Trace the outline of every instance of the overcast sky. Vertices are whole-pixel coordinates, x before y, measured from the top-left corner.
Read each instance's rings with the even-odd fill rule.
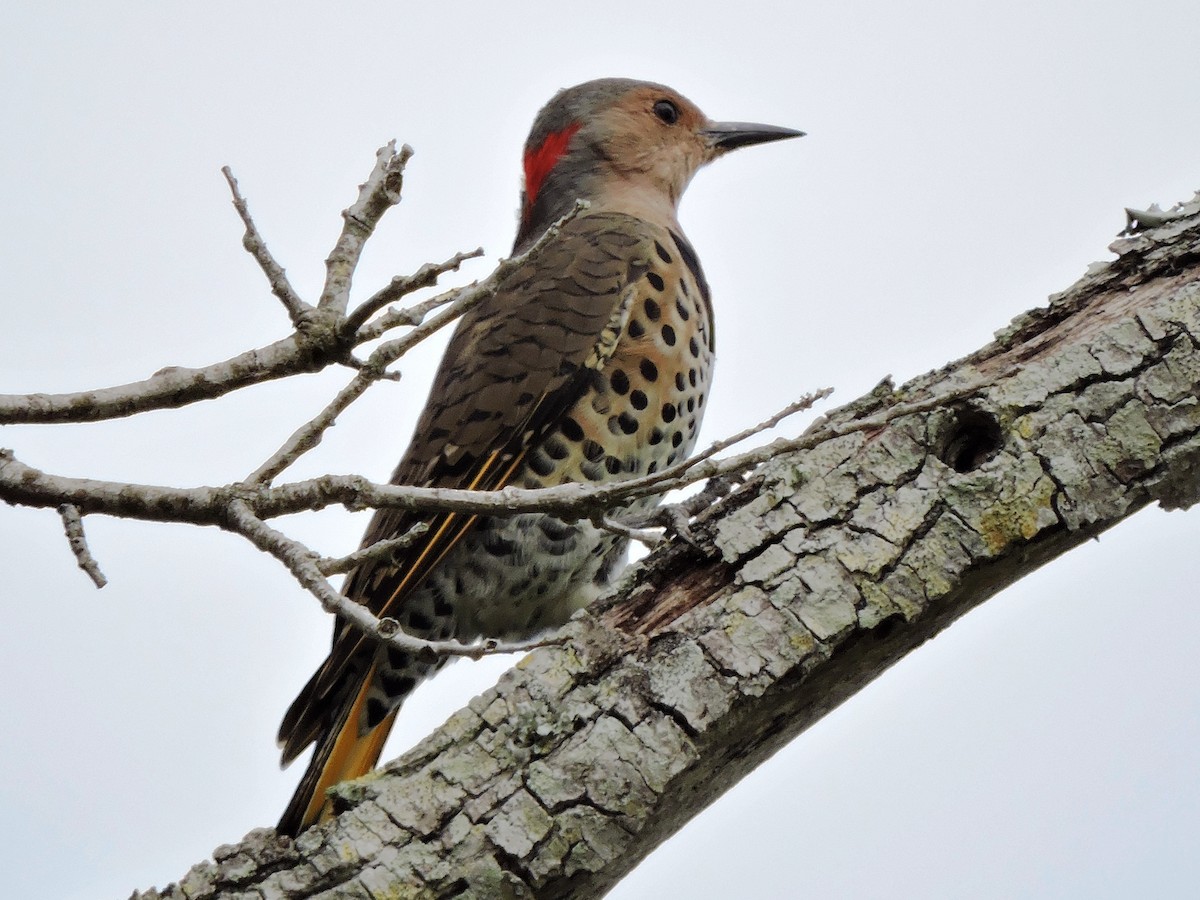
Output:
[[[764,121],[808,130],[807,138],[739,152],[696,177],[680,216],[706,267],[717,305],[718,368],[702,441],[755,423],[804,391],[831,384],[846,403],[889,373],[901,381],[974,350],[1014,316],[1074,282],[1123,226],[1122,207],[1185,200],[1200,184],[1200,17],[1194,2],[883,3],[626,3],[55,3],[8,7],[0,35],[0,392],[72,390],[137,380],[166,365],[202,365],[284,336],[288,321],[247,254],[218,168],[231,164],[265,235],[302,294],[314,298],[340,219],[380,144],[394,137],[415,147],[402,202],[376,234],[357,276],[358,297],[421,264],[482,244],[488,255],[461,276],[482,277],[511,244],[519,184],[519,149],[536,110],[559,88],[601,75],[643,77],[674,85],[715,118]],[[1200,514],[1146,511],[988,602],[801,736],[645,862],[610,896],[936,898],[1192,896],[1200,876],[1200,610],[1195,591]],[[276,820],[303,766],[279,773],[274,737],[282,712],[327,650],[329,620],[274,561],[213,530],[88,518],[91,546],[112,583],[99,593],[74,566],[55,513],[0,507],[0,716],[0,864],[8,897],[113,898],[179,878],[216,846]],[[336,373],[257,388],[197,407],[79,428],[4,428],[0,441],[31,465],[66,474],[187,485],[230,482],[247,474],[343,383]],[[353,471],[386,480],[407,439],[442,344],[433,342],[406,361],[403,383],[376,388],[292,474]],[[458,664],[418,692],[399,720],[388,753],[401,752],[493,680],[506,663]],[[287,521],[293,533],[333,555],[356,547],[366,517],[334,512]]]

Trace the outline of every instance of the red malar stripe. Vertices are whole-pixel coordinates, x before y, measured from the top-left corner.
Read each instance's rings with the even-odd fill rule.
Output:
[[[551,133],[538,147],[526,153],[524,157],[526,212],[532,207],[546,178],[564,154],[571,137],[579,130],[580,123],[576,122],[559,131]]]

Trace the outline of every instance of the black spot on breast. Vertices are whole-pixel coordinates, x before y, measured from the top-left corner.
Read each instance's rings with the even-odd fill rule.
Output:
[[[648,404],[648,399],[645,393],[640,390],[634,390],[630,396],[630,404],[637,410],[644,410]]]
[[[389,646],[387,649],[387,657],[389,666],[393,669],[405,669],[410,665],[411,661],[409,654],[398,648]]]
[[[697,387],[697,373],[694,368],[689,370],[688,377],[689,384],[693,387]]]
[[[628,334],[633,338],[639,338],[645,334],[645,328],[639,320],[635,319],[631,319],[628,324],[627,329]]]
[[[646,470],[647,475],[653,474],[658,470],[658,465],[656,461],[651,461]]]
[[[685,378],[682,372],[676,372],[674,379],[676,389],[681,392],[685,390]]]
[[[694,398],[688,398],[686,405],[689,413],[695,411],[695,405]]]
[[[615,369],[610,376],[610,384],[612,388],[617,394],[624,395],[629,389],[629,381],[628,377],[624,371],[620,369]]]
[[[658,370],[656,365],[649,359],[643,358],[639,365],[639,370],[643,378],[651,382],[657,381],[658,376]]]
[[[555,460],[562,460],[568,457],[569,451],[567,447],[560,441],[552,437],[544,441],[543,448],[547,456]]]
[[[570,417],[564,417],[560,429],[562,434],[570,440],[577,442],[583,440],[584,436],[583,430],[577,421]]]
[[[673,262],[673,258],[671,256],[661,243],[655,241],[655,251],[659,258],[665,263],[669,264]]]
[[[671,442],[672,446],[677,448],[681,445],[683,440],[683,436],[681,432],[674,432],[672,435]]]
[[[689,351],[694,358],[698,358],[700,354],[700,350],[698,342],[694,336],[689,339]]]
[[[634,434],[638,429],[638,422],[632,415],[627,412],[622,412],[617,418],[621,431],[627,434]]]
[[[655,290],[660,292],[664,290],[665,282],[661,276],[654,272],[648,272],[645,277],[650,284]]]
[[[662,420],[667,423],[671,422],[676,418],[677,412],[676,407],[672,404],[664,404],[661,411]]]
[[[607,472],[612,475],[620,474],[621,470],[621,465],[620,460],[611,455],[606,457],[604,462]]]
[[[583,462],[580,467],[580,471],[587,480],[592,481],[597,481],[601,479],[603,475],[603,471],[598,463],[590,462]]]
[[[683,321],[688,321],[690,317],[690,312],[686,306],[679,297],[676,297],[675,302],[675,306],[678,314]]]
[[[548,477],[555,469],[553,462],[542,450],[537,450],[529,454],[528,459],[529,468],[540,477]]]
[[[660,444],[664,438],[664,434],[661,429],[656,427],[652,429],[648,439],[649,444],[654,445]]]
[[[643,307],[645,313],[648,319],[652,321],[656,321],[660,318],[661,310],[659,304],[648,297],[644,302]]]
[[[674,346],[676,342],[676,335],[672,326],[664,324],[661,329],[661,333],[665,343],[669,346]]]
[[[582,445],[582,452],[585,458],[591,462],[598,462],[604,455],[604,448],[597,442],[590,439],[585,439]]]

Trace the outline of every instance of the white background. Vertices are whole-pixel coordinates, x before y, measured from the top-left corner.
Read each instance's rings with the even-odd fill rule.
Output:
[[[607,74],[657,79],[681,90],[713,116],[805,128],[808,138],[742,151],[699,174],[680,215],[703,260],[717,300],[719,365],[703,438],[711,440],[759,420],[805,390],[832,384],[846,403],[890,373],[900,381],[976,349],[1013,316],[1071,284],[1123,226],[1122,206],[1185,200],[1200,183],[1200,18],[1194,2],[846,3],[626,3],[587,4],[236,3],[10,4],[0,34],[0,392],[71,390],[136,380],[166,365],[202,365],[283,336],[288,322],[247,254],[218,167],[232,164],[267,240],[303,294],[313,299],[340,220],[381,143],[394,136],[415,146],[402,206],[387,217],[358,272],[358,297],[425,262],[482,244],[489,254],[461,277],[482,277],[508,249],[515,223],[521,142],[536,110],[560,87]],[[1200,666],[1196,661],[1196,515],[1149,510],[995,598],[826,718],[686,828],[613,892],[612,897],[1186,897],[1200,878]],[[176,879],[214,847],[276,820],[300,772],[278,773],[274,735],[281,713],[327,649],[328,619],[273,561],[219,531],[88,518],[90,542],[112,584],[98,593],[74,566],[54,512],[0,507],[0,863],[7,897],[108,898]],[[31,465],[66,474],[180,484],[224,483],[244,476],[334,392],[346,376],[337,373],[261,387],[187,409],[78,428],[4,428],[0,440]],[[401,384],[378,387],[293,474],[354,471],[385,480],[408,437],[441,343],[412,355]],[[400,752],[489,683],[506,663],[458,664],[418,692],[396,729],[389,752]],[[366,519],[338,512],[289,520],[288,527],[329,554],[353,549]]]

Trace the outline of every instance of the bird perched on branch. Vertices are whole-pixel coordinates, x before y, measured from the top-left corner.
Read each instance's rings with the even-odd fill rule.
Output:
[[[514,253],[523,252],[582,199],[590,205],[488,298],[465,314],[451,339],[409,447],[391,480],[397,484],[489,490],[511,485],[532,488],[571,482],[593,483],[648,474],[686,457],[695,441],[708,394],[714,359],[712,306],[700,263],[677,222],[678,201],[697,169],[732,149],[802,135],[796,130],[757,124],[711,121],[689,100],[663,85],[613,78],[592,81],[560,92],[539,112],[524,148],[524,189]],[[604,591],[625,562],[627,540],[585,521],[567,522],[541,513],[495,516],[384,510],[375,513],[362,545],[404,534],[418,520],[429,524],[420,540],[386,560],[363,563],[347,577],[343,593],[418,637],[432,639],[524,638],[557,626]],[[314,742],[315,754],[277,829],[292,836],[331,812],[326,789],[374,767],[400,706],[414,687],[441,665],[371,640],[346,622],[337,622],[330,654],[289,708],[278,733],[285,766]]]

